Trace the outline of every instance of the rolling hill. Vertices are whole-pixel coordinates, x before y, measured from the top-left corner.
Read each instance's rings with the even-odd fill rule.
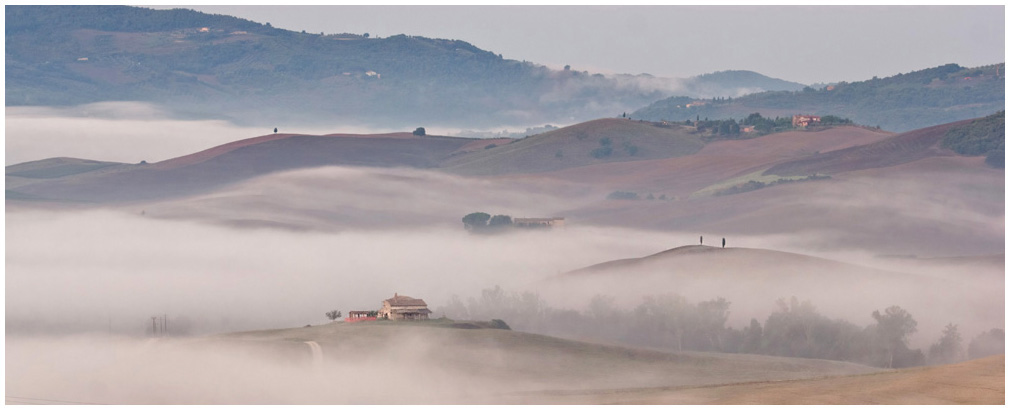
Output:
[[[859,124],[878,126],[886,130],[900,132],[987,115],[1003,109],[1005,96],[1004,84],[1005,72],[1004,63],[988,66],[967,68],[952,64],[889,77],[849,83],[839,83],[816,90],[808,87],[800,91],[780,91],[756,93],[737,98],[697,101],[680,97],[673,97],[655,102],[632,113],[632,117],[655,121],[663,120],[674,121],[694,120],[698,118],[724,119],[733,118],[740,119],[757,112],[766,117],[789,116],[797,114],[834,115],[849,118]]]
[[[24,178],[42,173],[54,174],[65,168],[64,161],[47,160],[7,167],[19,181],[15,192],[37,198],[92,202],[112,202],[150,200],[204,193],[231,183],[278,171],[331,165],[430,168],[437,166],[442,159],[472,143],[471,139],[432,136],[415,136],[408,133],[370,135],[336,134],[320,136],[285,134],[276,134],[238,141],[193,154],[152,164],[123,165],[66,175],[62,178]],[[35,174],[25,174],[24,169],[35,168]]]
[[[601,163],[634,161],[685,156],[698,152],[704,144],[692,128],[680,125],[668,125],[614,118],[594,120],[531,136],[467,155],[450,158],[440,166],[448,172],[470,175],[497,175],[519,173],[537,173]]]
[[[552,277],[539,288],[548,300],[586,300],[594,294],[610,295],[623,304],[634,304],[644,296],[667,292],[690,296],[691,300],[705,300],[723,297],[732,304],[728,324],[743,327],[753,318],[763,319],[776,310],[774,300],[794,298],[812,301],[821,314],[859,324],[868,324],[870,312],[897,304],[912,313],[919,322],[919,330],[926,335],[938,334],[947,323],[959,323],[963,326],[981,329],[1004,320],[1002,305],[1004,279],[990,276],[986,279],[966,280],[951,275],[937,276],[920,273],[916,265],[893,265],[895,270],[882,270],[857,264],[768,249],[733,247],[733,237],[728,238],[728,248],[719,248],[719,237],[706,236],[705,240],[717,246],[688,245],[678,247],[645,257],[607,261]],[[875,263],[871,258],[862,263]]]
[[[434,323],[412,324],[389,322],[341,323],[307,328],[249,332],[217,336],[212,342],[229,343],[242,342],[268,344],[298,343],[311,340],[322,346],[324,371],[334,372],[343,367],[372,367],[399,374],[436,366],[440,369],[426,384],[439,385],[446,398],[432,399],[438,402],[492,403],[502,401],[508,402],[537,392],[588,389],[701,385],[768,380],[796,379],[875,372],[875,368],[840,362],[741,355],[689,352],[675,353],[581,342],[528,333],[490,329],[467,329],[453,322],[435,321]],[[450,381],[468,379],[459,389],[448,388]],[[307,359],[309,349],[302,344],[302,350]],[[369,350],[376,354],[352,354]],[[401,353],[379,353],[396,350]]]
[[[894,166],[930,157],[956,155],[951,151],[940,146],[941,141],[946,133],[952,128],[968,124],[970,120],[944,124],[904,133],[874,143],[813,155],[809,157],[779,164],[768,169],[765,173],[785,176],[798,175],[809,175],[817,173],[832,174],[868,169]]]
[[[466,328],[469,323],[435,320],[424,323],[384,322],[346,323],[340,322],[316,326],[225,334],[203,338],[130,340],[80,337],[74,344],[67,341],[8,339],[8,397],[46,397],[78,402],[112,404],[476,404],[551,403],[558,395],[575,397],[589,390],[654,388],[661,389],[805,379],[876,373],[882,369],[835,361],[691,352],[676,353],[589,343],[514,331]],[[59,367],[26,354],[34,344],[48,347],[51,355],[63,358],[86,351],[102,360],[69,360]],[[113,385],[118,388],[94,388],[98,385]],[[59,396],[50,393],[59,385]],[[577,400],[584,405],[598,402]]]
[[[45,200],[105,203],[174,199],[196,201],[168,213],[180,218],[214,202],[232,220],[261,220],[265,227],[277,223],[297,229],[335,229],[355,218],[324,212],[272,221],[266,216],[294,206],[296,199],[312,204],[323,199],[320,195],[291,193],[277,198],[262,195],[263,186],[330,186],[339,180],[343,186],[357,186],[347,172],[329,171],[270,176],[278,172],[329,166],[414,168],[457,176],[419,175],[418,186],[403,186],[397,194],[372,186],[325,201],[352,204],[351,197],[384,201],[392,195],[411,201],[437,193],[444,204],[469,204],[487,209],[508,206],[513,211],[563,215],[578,224],[735,235],[789,235],[799,231],[815,233],[819,239],[804,246],[872,249],[874,254],[911,254],[934,257],[1000,252],[1002,240],[1003,172],[986,164],[983,156],[962,156],[937,144],[952,130],[963,129],[959,122],[896,135],[879,130],[853,126],[798,130],[743,139],[703,140],[689,126],[622,119],[600,119],[516,140],[487,140],[399,134],[362,135],[338,134],[320,136],[279,134],[239,141],[155,164],[80,165],[78,160],[56,159],[8,167],[6,198],[29,208]],[[411,217],[414,222],[450,224],[471,210],[432,205],[446,213]],[[404,209],[386,207],[386,216],[355,214],[368,224],[404,220]],[[384,181],[392,176],[363,169],[351,172],[368,181]],[[256,214],[243,215],[244,199],[267,207]],[[641,200],[607,199],[615,192]],[[503,191],[489,193],[489,182]]]

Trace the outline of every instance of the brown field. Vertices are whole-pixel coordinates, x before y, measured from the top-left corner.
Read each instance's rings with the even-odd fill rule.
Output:
[[[939,142],[950,128],[969,123],[973,120],[965,120],[907,132],[873,143],[825,153],[777,165],[769,169],[766,173],[780,175],[808,175],[816,173],[832,174],[867,169],[881,168],[898,165],[934,156],[955,156],[952,151],[939,147]]]
[[[609,390],[595,392],[543,394],[529,398],[529,403],[560,404],[592,403],[597,404],[668,404],[765,405],[943,405],[1005,405],[1005,355],[999,355],[951,365],[910,369],[853,376],[829,377],[811,380],[760,382],[684,388]]]
[[[465,175],[491,175],[539,173],[603,163],[637,161],[693,155],[705,145],[691,127],[676,125],[665,127],[658,126],[652,123],[609,118],[590,121],[528,137],[489,149],[451,158],[440,164],[445,171]],[[601,146],[600,142],[604,137],[611,140],[612,153],[607,157],[595,158],[590,153]],[[638,147],[633,156],[626,143]]]

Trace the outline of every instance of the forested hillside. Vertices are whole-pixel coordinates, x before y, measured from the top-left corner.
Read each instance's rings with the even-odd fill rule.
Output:
[[[460,40],[434,39],[404,35],[377,38],[362,34],[295,32],[229,16],[204,14],[190,10],[157,10],[120,6],[7,6],[6,10],[6,105],[60,105],[129,100],[162,103],[183,114],[223,117],[238,122],[274,125],[278,122],[354,121],[395,128],[438,124],[468,126],[562,123],[616,115],[667,96],[673,80],[643,75],[602,76],[571,68],[556,70],[530,62],[512,60]],[[737,89],[788,89],[797,85],[752,73],[744,78],[729,74],[696,81],[684,81],[688,95],[735,95]],[[733,90],[720,88],[721,77],[730,77]]]
[[[995,114],[975,120],[968,124],[952,128],[945,134],[941,143],[945,147],[949,148],[960,154],[969,156],[986,155],[985,163],[996,168],[1004,168],[1005,154],[1005,111],[1001,111]]]
[[[875,77],[870,80],[850,83],[844,82],[815,89],[807,87],[799,91],[772,91],[753,94],[737,98],[721,98],[702,100],[680,97],[674,97],[658,101],[631,114],[635,118],[676,121],[703,119],[744,118],[750,114],[757,112],[765,116],[790,116],[794,114],[835,115],[849,118],[859,124],[877,126],[890,131],[905,131],[965,119],[984,116],[1003,109],[1005,95],[1004,84],[1005,72],[1003,63],[984,67],[967,68],[951,64],[880,79]]]

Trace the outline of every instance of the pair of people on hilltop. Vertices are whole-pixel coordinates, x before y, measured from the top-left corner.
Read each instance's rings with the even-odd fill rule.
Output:
[[[722,248],[725,248],[726,243],[726,239],[724,238],[722,238]],[[703,236],[700,236],[699,239],[700,245],[703,245]]]

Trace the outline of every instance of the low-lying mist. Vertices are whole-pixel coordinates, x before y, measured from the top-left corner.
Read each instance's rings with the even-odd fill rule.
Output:
[[[54,157],[70,157],[106,161],[133,163],[144,161],[151,163],[189,154],[234,141],[273,133],[273,129],[234,125],[225,119],[178,119],[178,114],[158,105],[139,102],[102,102],[68,107],[47,107],[43,106],[7,107],[5,113],[5,164],[9,165]],[[287,127],[283,124],[275,124],[279,132],[318,135],[338,132],[347,133],[378,133],[404,130],[394,130],[350,124],[334,124],[330,127],[320,125],[310,126]]]
[[[489,379],[439,365],[444,355],[431,356],[446,342],[437,337],[409,335],[399,336],[395,343],[379,341],[368,347],[359,341],[350,345],[323,344],[323,357],[314,358],[308,345],[300,341],[265,341],[140,339],[94,335],[81,335],[61,338],[39,337],[8,337],[6,345],[7,404],[378,404],[460,403],[464,402],[514,389],[533,388],[537,386],[518,377]],[[388,347],[380,353],[376,351],[379,346]]]
[[[9,165],[55,157],[68,157],[127,163],[156,162],[189,154],[234,141],[270,134],[276,127],[280,133],[319,135],[336,133],[355,134],[371,134],[413,131],[409,126],[398,127],[318,120],[312,123],[280,123],[262,127],[238,124],[226,117],[203,114],[198,118],[165,106],[143,102],[101,102],[68,107],[31,106],[7,107],[5,111],[5,164]],[[428,135],[454,135],[467,128],[466,124],[448,125],[432,123],[416,124],[425,127]],[[490,130],[523,129],[544,124],[517,122],[493,127],[477,127]],[[464,136],[480,135],[472,132]]]
[[[657,252],[676,240],[670,235],[614,229],[576,228],[551,232],[526,232],[490,237],[468,235],[462,228],[428,228],[375,231],[354,230],[337,233],[302,232],[272,229],[238,229],[184,221],[155,219],[112,211],[99,210],[79,212],[17,211],[6,215],[7,331],[51,332],[110,331],[114,333],[141,334],[151,326],[150,316],[168,315],[170,332],[199,334],[236,330],[294,326],[325,322],[324,311],[375,310],[395,292],[437,303],[453,294],[468,294],[494,283],[514,287],[536,282],[557,273],[616,258]]]

